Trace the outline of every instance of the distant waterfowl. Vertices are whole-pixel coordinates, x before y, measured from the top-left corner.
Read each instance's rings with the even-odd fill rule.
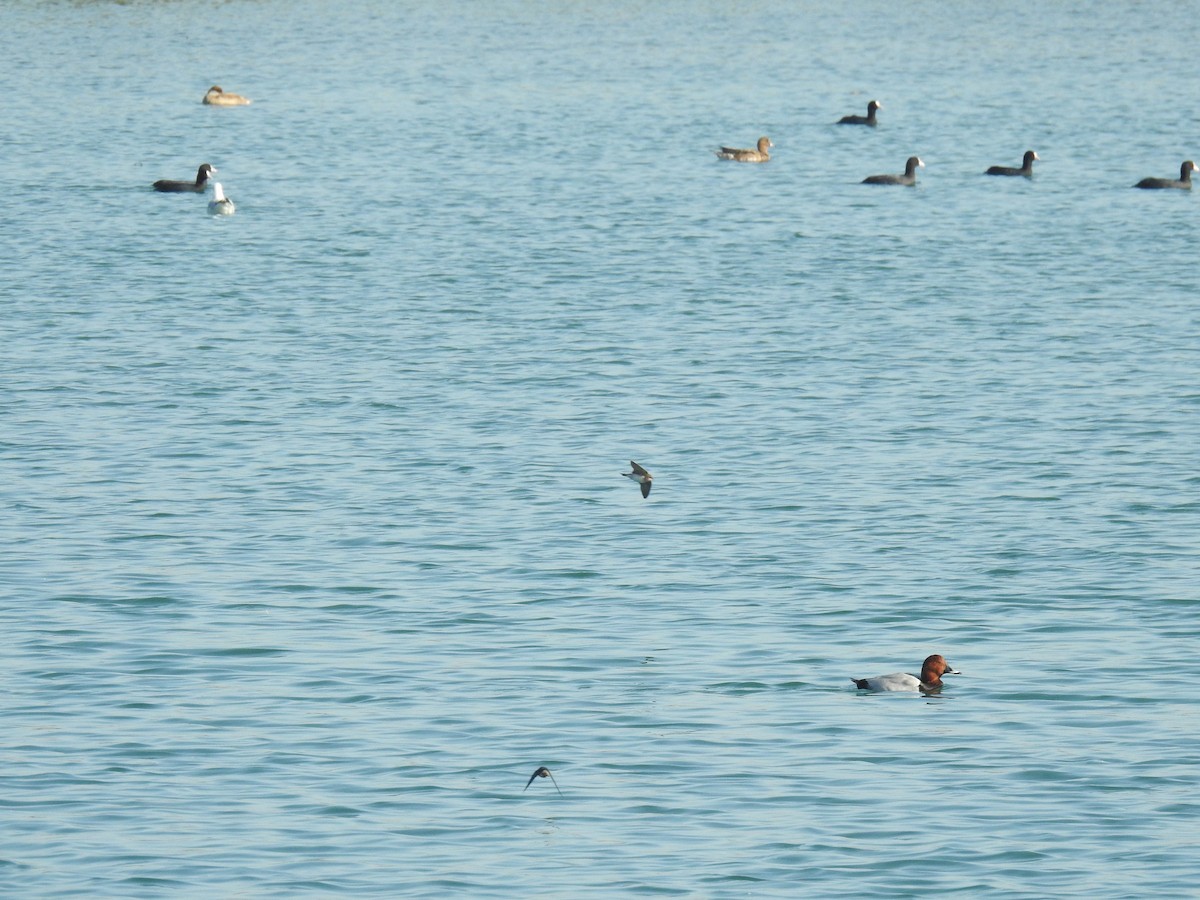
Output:
[[[193,192],[200,193],[204,192],[210,175],[216,173],[217,169],[206,162],[200,166],[194,182],[168,180],[164,179],[157,181],[153,184],[153,189],[162,192]]]
[[[904,185],[909,186],[916,184],[916,169],[924,166],[923,160],[913,155],[907,160],[905,172],[901,174],[889,174],[869,176],[863,180],[862,184]]]
[[[624,476],[633,480],[640,485],[642,495],[645,499],[649,495],[652,485],[652,475],[645,469],[635,462],[631,461],[632,472],[628,473],[622,473]]]
[[[1145,189],[1177,189],[1190,190],[1192,185],[1191,178],[1191,172],[1200,170],[1193,161],[1189,160],[1182,163],[1179,180],[1156,178],[1146,178],[1138,182],[1134,187]]]
[[[204,97],[202,102],[207,105],[232,106],[248,105],[252,102],[250,99],[238,94],[224,91],[220,86],[214,85],[207,92]]]
[[[1033,171],[1033,162],[1041,159],[1034,150],[1025,151],[1023,158],[1023,163],[1020,168],[999,166],[992,166],[986,170],[986,175],[999,176],[1017,176],[1032,177]]]
[[[211,215],[232,215],[235,211],[235,206],[232,200],[226,197],[224,194],[222,186],[219,182],[213,182],[213,189],[214,197],[208,204],[208,210]]]
[[[715,151],[718,158],[742,162],[767,162],[770,158],[768,150],[774,146],[770,139],[764,136],[757,141],[757,149],[745,149],[725,147],[721,147],[719,151]]]
[[[866,116],[854,115],[848,115],[841,118],[837,124],[854,125],[863,125],[874,127],[877,125],[877,121],[876,112],[883,107],[877,100],[872,100],[868,103]]]
[[[868,678],[851,678],[859,689],[881,692],[896,691],[904,691],[928,693],[934,693],[940,690],[943,685],[940,677],[944,674],[961,674],[947,663],[943,656],[934,654],[929,656],[924,660],[920,676],[904,673],[896,673]]]
[[[530,785],[537,778],[550,778],[561,797],[562,793],[549,769],[544,765],[535,770],[528,780],[523,792],[527,790]]]

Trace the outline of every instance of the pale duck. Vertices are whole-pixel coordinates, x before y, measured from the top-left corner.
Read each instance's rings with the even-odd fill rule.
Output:
[[[763,136],[757,141],[757,149],[749,149],[722,147],[716,152],[717,158],[742,162],[766,162],[770,160],[769,149],[774,146],[769,137]]]
[[[220,86],[214,85],[206,93],[202,102],[206,105],[229,106],[235,106],[248,105],[252,102],[250,99],[238,94],[224,91]]]

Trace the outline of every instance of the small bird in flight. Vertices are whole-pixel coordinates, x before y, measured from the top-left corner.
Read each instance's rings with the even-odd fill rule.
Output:
[[[523,791],[527,790],[530,784],[538,777],[545,778],[549,777],[554,784],[558,793],[562,796],[561,790],[549,769],[545,766],[541,766],[531,775]]]
[[[652,486],[652,475],[645,469],[635,462],[631,461],[632,472],[628,473],[621,473],[626,477],[630,478],[639,484],[641,488],[642,497],[648,497]]]

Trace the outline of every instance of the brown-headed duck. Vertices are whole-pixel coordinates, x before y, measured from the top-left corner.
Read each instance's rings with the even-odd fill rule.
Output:
[[[939,691],[943,685],[940,677],[944,674],[962,674],[947,663],[942,655],[929,655],[924,661],[920,677],[906,673],[895,673],[868,678],[851,678],[859,689],[881,692],[898,691],[932,693]]]
[[[757,149],[749,149],[722,147],[716,152],[717,158],[742,162],[766,162],[770,160],[769,149],[774,146],[770,139],[764,136],[757,141]]]

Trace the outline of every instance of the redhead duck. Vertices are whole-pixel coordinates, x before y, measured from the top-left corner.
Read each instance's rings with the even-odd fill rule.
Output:
[[[219,86],[213,85],[206,93],[202,101],[204,105],[233,106],[248,105],[252,102],[250,99],[235,93],[226,92]]]
[[[219,182],[214,182],[213,186],[214,198],[208,204],[208,210],[211,215],[232,215],[235,211],[235,206],[232,200],[226,197],[224,194],[222,186]]]
[[[876,112],[883,107],[877,100],[872,100],[868,103],[866,116],[853,115],[849,115],[842,117],[837,124],[862,125],[873,127],[877,126],[877,121]]]
[[[1182,163],[1179,180],[1156,178],[1146,178],[1138,182],[1134,187],[1145,189],[1167,189],[1171,188],[1187,190],[1191,190],[1191,172],[1200,170],[1193,161],[1189,160]]]
[[[216,168],[206,162],[200,166],[194,182],[168,180],[164,179],[157,181],[153,184],[153,189],[162,192],[192,192],[201,193],[205,191],[209,176],[217,172]]]
[[[631,461],[632,472],[628,473],[622,473],[624,476],[633,480],[640,485],[642,495],[645,499],[649,495],[652,485],[652,480],[653,476],[645,469],[635,462]]]
[[[916,184],[916,169],[925,165],[919,157],[913,156],[907,160],[905,172],[901,174],[890,174],[869,176],[863,180],[862,184],[906,185],[911,186]]]
[[[851,679],[859,689],[882,692],[897,691],[932,693],[939,691],[943,685],[940,677],[944,674],[962,674],[947,663],[943,656],[935,654],[924,659],[920,677],[905,673],[897,673],[861,679],[855,678]]]
[[[764,136],[757,141],[757,149],[744,149],[725,147],[721,147],[719,151],[715,151],[718,158],[743,162],[765,162],[770,160],[768,149],[774,146],[770,139]]]
[[[1041,159],[1035,151],[1030,150],[1025,152],[1023,159],[1023,163],[1020,168],[1000,166],[991,166],[986,171],[986,175],[999,176],[1023,176],[1031,179],[1033,172],[1033,162]]]

